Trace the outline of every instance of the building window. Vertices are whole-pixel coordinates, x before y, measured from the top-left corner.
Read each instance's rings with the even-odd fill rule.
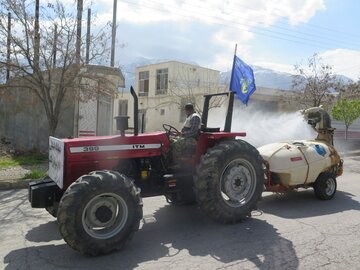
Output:
[[[168,70],[167,68],[165,69],[160,69],[156,71],[156,94],[165,94],[167,93],[168,85]]]
[[[160,115],[165,115],[165,109],[161,109],[160,111]]]
[[[139,96],[148,96],[149,88],[149,71],[142,71],[144,72],[139,72]]]
[[[128,100],[119,100],[119,108],[118,115],[127,116],[128,114]]]

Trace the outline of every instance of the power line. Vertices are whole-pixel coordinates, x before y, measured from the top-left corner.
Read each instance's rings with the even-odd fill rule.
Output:
[[[250,24],[234,22],[235,21],[225,20],[216,16],[211,16],[200,13],[202,15],[206,18],[210,19],[215,20],[214,24],[222,25],[226,27],[239,29],[251,32],[257,34],[277,39],[293,42],[309,46],[313,46],[325,49],[330,49],[333,47],[325,46],[323,42],[316,40],[308,38],[301,37],[267,29],[261,29]],[[171,9],[172,14],[191,19],[196,19],[192,16],[186,15],[178,12],[174,12],[174,8],[178,7],[163,4],[161,5]],[[142,4],[142,6],[151,9],[159,11],[165,14],[165,10],[148,5]],[[129,1],[123,0],[123,2],[136,6],[139,4]],[[196,12],[187,10],[187,14],[192,13],[199,16],[199,12],[197,10]],[[147,1],[147,3],[151,3],[158,4],[157,2]],[[255,28],[255,30],[246,28],[244,26],[248,27]],[[342,44],[340,45],[344,45],[342,40]],[[356,44],[356,50],[358,47]],[[289,29],[285,31],[290,31]]]
[[[306,27],[313,28],[320,31],[325,30],[331,33],[332,34],[335,32],[346,36],[349,38],[354,38],[358,40],[360,40],[360,35],[357,35],[353,33],[347,33],[343,31],[341,31],[337,29],[330,28],[322,26],[309,23],[306,23],[304,26]],[[259,10],[248,6],[247,6],[239,4],[237,4],[237,5],[250,10],[258,11]],[[274,8],[275,12],[276,11],[282,12],[283,11],[277,8]],[[278,22],[281,24],[288,25],[282,22]],[[238,10],[238,11],[240,10],[236,9],[234,10]],[[320,29],[317,29],[318,28]]]

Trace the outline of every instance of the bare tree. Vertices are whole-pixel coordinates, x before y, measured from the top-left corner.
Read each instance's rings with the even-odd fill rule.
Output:
[[[352,99],[359,99],[360,97],[360,79],[356,82],[351,82],[346,84],[342,84],[340,88],[340,96],[341,98]]]
[[[76,63],[76,14],[72,13],[64,4],[57,0],[39,8],[39,23],[36,19],[35,2],[28,0],[3,0],[0,5],[0,70],[11,69],[11,78],[7,83],[0,86],[0,94],[4,97],[14,89],[28,89],[41,101],[47,117],[49,135],[53,135],[57,127],[62,104],[66,95],[70,91],[77,93],[76,98],[83,99],[94,98],[99,90],[88,85],[85,78],[100,81],[98,85],[104,85],[104,79],[95,75],[86,68],[85,62],[82,58],[80,63]],[[90,62],[99,63],[104,59],[108,59],[109,47],[108,43],[110,32],[106,30],[107,25],[90,38],[91,42]],[[10,38],[11,50],[11,62],[6,61],[6,42],[8,37]],[[6,19],[10,11],[13,19],[11,34],[9,33]],[[37,28],[38,24],[40,29],[38,34]]]
[[[183,109],[184,105],[189,102],[194,104],[196,110],[201,116],[203,108],[203,96],[206,94],[210,94],[215,93],[224,92],[223,87],[219,85],[219,81],[214,78],[207,77],[205,78],[200,75],[202,73],[196,72],[196,68],[192,67],[179,67],[173,75],[169,80],[168,92],[169,99],[161,104],[162,105],[175,104],[179,109]],[[222,96],[220,96],[211,98],[209,109],[219,107],[223,104],[226,99]]]
[[[332,66],[323,63],[319,55],[315,53],[307,61],[307,65],[295,65],[295,69],[298,74],[294,76],[293,81],[293,89],[303,93],[297,97],[297,101],[301,108],[305,108],[310,106],[317,107],[321,105],[326,105],[333,102],[334,96],[330,93],[337,88],[339,83],[337,79],[334,75],[332,71]]]

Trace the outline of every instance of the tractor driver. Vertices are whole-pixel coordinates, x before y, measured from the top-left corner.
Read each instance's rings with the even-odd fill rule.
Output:
[[[187,118],[186,119],[183,125],[183,127],[181,131],[178,135],[182,136],[184,138],[193,138],[196,140],[199,134],[199,132],[201,125],[201,119],[199,115],[195,112],[194,107],[192,103],[187,103],[184,107],[185,113]]]
[[[196,147],[201,125],[201,119],[199,115],[195,112],[193,103],[188,103],[184,106],[184,110],[187,118],[184,123],[181,131],[176,135],[181,136],[174,140],[172,145],[173,149],[173,161],[178,164],[180,158],[184,156],[188,157],[194,154]]]

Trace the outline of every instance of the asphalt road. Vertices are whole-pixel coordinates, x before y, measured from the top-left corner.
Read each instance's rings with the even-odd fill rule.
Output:
[[[162,197],[144,199],[145,222],[125,250],[105,256],[93,258],[80,255],[65,244],[58,231],[56,220],[41,209],[31,209],[27,200],[27,190],[9,190],[0,192],[0,256],[4,259],[0,260],[0,269],[88,269],[217,269],[360,269],[360,193],[359,174],[346,173],[338,179],[338,192],[331,201],[320,201],[314,198],[312,189],[291,193],[285,195],[265,194],[259,206],[259,211],[254,212],[252,218],[240,224],[228,225],[219,225],[207,219],[196,206],[176,207],[168,205]]]

